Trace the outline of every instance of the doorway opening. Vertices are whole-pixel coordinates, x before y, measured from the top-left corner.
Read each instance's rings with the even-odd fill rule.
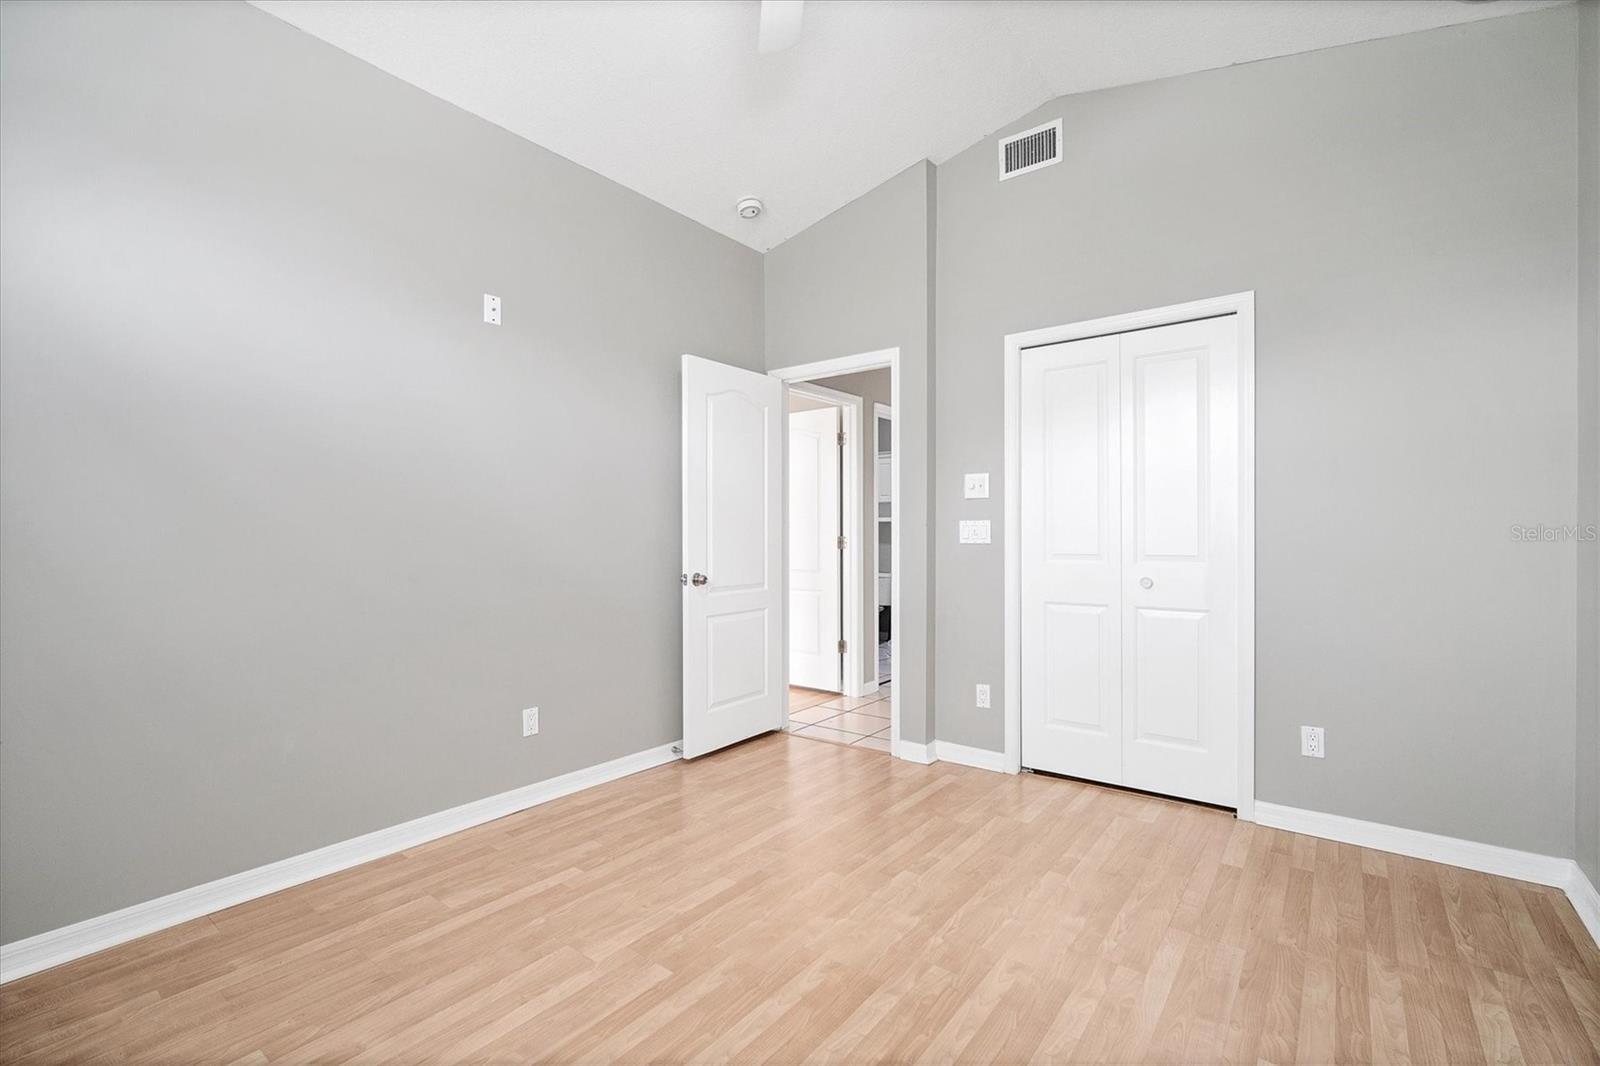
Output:
[[[893,418],[896,352],[889,351],[772,372],[785,381],[787,545],[786,598],[789,716],[786,728],[796,736],[892,754],[899,738],[893,691],[896,534],[893,516],[897,480]]]

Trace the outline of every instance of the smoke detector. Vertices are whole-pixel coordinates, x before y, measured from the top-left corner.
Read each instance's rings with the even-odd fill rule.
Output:
[[[763,204],[758,198],[747,197],[740,200],[735,207],[740,218],[750,220],[757,218],[763,211]]]

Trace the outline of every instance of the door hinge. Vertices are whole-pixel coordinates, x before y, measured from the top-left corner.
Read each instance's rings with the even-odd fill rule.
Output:
[[[846,436],[843,431],[839,431],[836,436],[836,441],[839,446],[843,446],[845,444]]]
[[[847,541],[845,536],[842,535],[837,537],[836,542],[836,548],[839,550],[844,550],[847,546]]]
[[[843,639],[838,641],[837,649],[840,654],[847,652],[847,641]]]

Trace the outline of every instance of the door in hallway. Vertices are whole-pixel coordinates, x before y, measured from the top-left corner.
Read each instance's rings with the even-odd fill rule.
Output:
[[[789,673],[791,685],[841,692],[842,653],[838,647],[842,636],[841,594],[840,411],[834,406],[789,413]]]

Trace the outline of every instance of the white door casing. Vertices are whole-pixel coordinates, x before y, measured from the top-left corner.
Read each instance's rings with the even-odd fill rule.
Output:
[[[690,759],[763,732],[782,728],[786,707],[782,630],[782,512],[784,403],[781,383],[768,376],[687,355],[682,359],[683,673],[683,755]]]
[[[841,549],[837,538],[841,535],[839,409],[832,406],[789,413],[789,683],[827,691],[841,691]]]
[[[1239,637],[1240,461],[1237,318],[1223,316],[1032,348],[1022,353],[1020,369],[1020,489],[1021,764],[1231,807],[1239,803]]]

